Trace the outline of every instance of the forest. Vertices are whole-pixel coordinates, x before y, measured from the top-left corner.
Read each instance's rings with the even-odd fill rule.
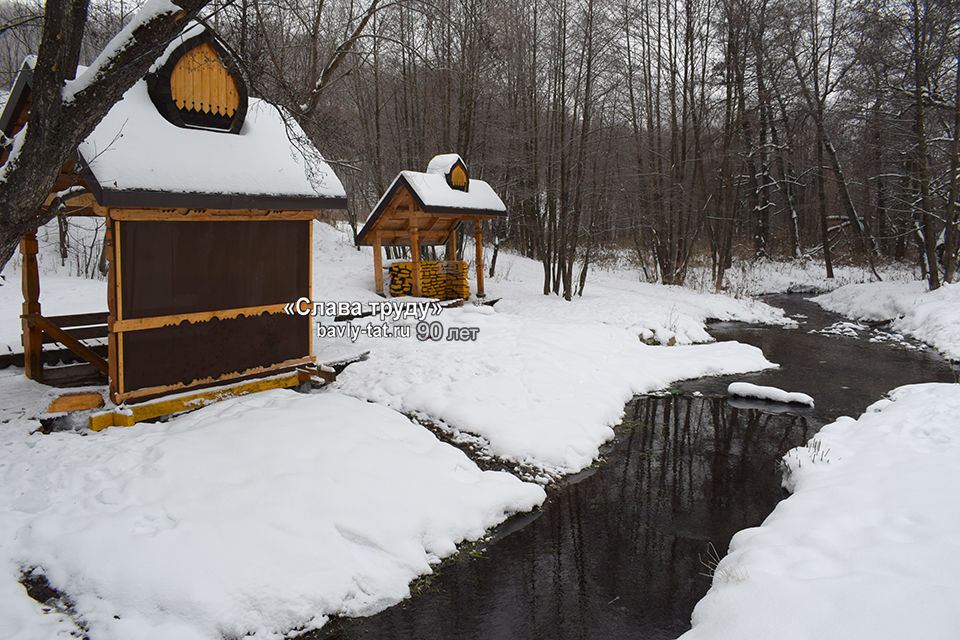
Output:
[[[957,278],[960,128],[960,5],[944,0],[232,0],[205,4],[198,16],[227,42],[243,65],[252,94],[284,107],[335,167],[350,196],[349,220],[356,231],[399,169],[422,169],[435,153],[460,152],[473,174],[493,184],[506,202],[510,215],[483,235],[492,239],[492,269],[499,249],[507,247],[543,263],[543,291],[570,298],[583,291],[588,270],[612,248],[633,253],[645,280],[681,285],[694,264],[708,264],[717,290],[735,261],[761,258],[815,260],[830,278],[835,264],[876,265],[894,260],[916,265],[932,290]],[[42,29],[42,3],[0,4],[0,86],[9,87],[24,56],[36,52]],[[88,65],[140,7],[136,1],[90,3],[79,62]]]

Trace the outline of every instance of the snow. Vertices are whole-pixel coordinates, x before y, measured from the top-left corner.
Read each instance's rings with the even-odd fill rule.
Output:
[[[794,494],[779,504],[761,526],[742,531],[733,538],[728,555],[715,567],[712,588],[693,611],[693,628],[681,640],[712,640],[717,638],[823,640],[923,638],[927,640],[954,640],[960,627],[960,540],[960,503],[953,494],[960,462],[960,385],[930,383],[899,388],[867,409],[860,419],[842,418],[824,427],[807,446],[792,450],[784,458],[788,473],[785,484]]]
[[[696,344],[710,339],[703,326],[707,317],[791,325],[780,311],[757,302],[640,283],[632,270],[592,271],[584,297],[570,302],[540,294],[540,264],[502,251],[496,276],[487,280],[488,298],[503,298],[494,306],[468,304],[427,318],[449,328],[476,327],[476,341],[421,342],[414,338],[314,339],[321,363],[367,355],[340,373],[337,383],[308,396],[278,390],[223,402],[162,423],[92,433],[32,433],[55,392],[23,378],[19,369],[0,370],[0,408],[7,423],[0,425],[0,477],[5,490],[0,498],[0,636],[24,640],[62,635],[81,617],[92,638],[168,638],[277,637],[294,629],[319,627],[330,614],[369,615],[407,596],[409,582],[465,540],[474,540],[509,514],[532,509],[545,498],[541,487],[506,473],[482,472],[463,454],[397,412],[402,411],[433,421],[454,440],[469,440],[484,453],[514,462],[542,482],[592,464],[633,393],[656,389],[683,377],[752,371],[772,366],[757,348],[732,342]],[[318,223],[314,225],[314,301],[383,302],[374,292],[371,248],[353,248],[349,231]],[[80,280],[48,256],[56,244],[42,243],[44,311],[103,310],[104,282]],[[16,582],[22,569],[36,567],[75,602],[76,613],[43,613]],[[20,303],[18,264],[13,261],[4,271],[7,285],[0,287],[0,315],[15,339]],[[392,327],[415,327],[415,318],[384,321]]]
[[[365,615],[408,596],[408,582],[454,551],[461,540],[477,538],[512,512],[529,510],[544,501],[544,490],[504,472],[482,472],[462,452],[438,441],[430,433],[389,409],[336,394],[299,395],[279,389],[224,402],[168,422],[129,429],[110,429],[84,438],[74,433],[25,434],[22,427],[4,429],[0,531],[0,564],[7,579],[0,584],[4,606],[0,626],[4,638],[47,638],[51,633],[14,579],[22,568],[40,567],[53,585],[75,599],[76,618],[89,626],[88,636],[99,639],[162,638],[279,637],[279,630],[319,628],[330,614]]]
[[[315,351],[322,360],[338,359],[345,353],[370,351],[368,359],[348,366],[333,385],[335,390],[411,413],[421,413],[449,428],[457,436],[479,437],[492,455],[539,469],[545,479],[577,471],[591,463],[621,417],[624,404],[633,394],[659,389],[681,378],[759,370],[773,365],[754,347],[733,342],[693,345],[712,340],[703,327],[706,317],[792,325],[781,311],[758,302],[640,283],[632,272],[595,272],[583,297],[570,302],[537,293],[542,272],[539,263],[503,252],[498,259],[498,276],[487,280],[487,299],[503,298],[493,307],[468,304],[427,319],[443,324],[445,334],[451,328],[476,327],[477,341],[420,342],[415,338],[359,338],[355,341],[315,337]],[[314,253],[318,258],[316,273],[338,273],[338,278],[314,278],[314,301],[380,301],[374,294],[371,249],[355,250],[340,231],[316,224]],[[371,323],[371,317],[353,321],[362,328]],[[333,318],[318,318],[326,326]]]
[[[753,260],[742,260],[726,271],[724,279],[724,290],[738,296],[778,293],[817,293],[830,291],[847,284],[874,281],[875,277],[867,267],[834,264],[834,278],[827,279],[822,261],[809,259],[779,260],[762,258]],[[713,291],[714,285],[711,263],[707,262],[693,264],[689,269],[685,286],[704,291]],[[896,281],[913,280],[918,277],[914,267],[900,263],[880,264],[877,268],[884,281]]]
[[[884,282],[851,284],[812,299],[826,309],[857,320],[872,321],[891,321],[891,329],[904,333],[929,344],[951,359],[960,361],[960,284],[944,285],[936,291],[929,291],[924,281],[907,282]]]
[[[179,193],[211,193],[305,197],[345,197],[344,188],[330,167],[317,155],[308,166],[299,150],[291,146],[290,137],[303,138],[304,134],[294,122],[284,120],[277,108],[259,99],[250,98],[245,122],[239,134],[180,128],[165,120],[150,100],[145,80],[139,80],[78,148],[103,189],[117,191],[132,190],[165,191]]]
[[[67,81],[62,91],[63,99],[65,103],[73,100],[77,94],[81,92],[98,80],[105,70],[112,66],[119,53],[133,44],[136,40],[134,32],[142,26],[161,15],[172,14],[181,11],[180,7],[170,0],[146,0],[133,17],[107,44],[89,67],[83,69],[74,80]]]
[[[434,207],[486,211],[505,212],[506,208],[503,202],[490,185],[482,180],[471,178],[469,182],[469,190],[465,192],[450,187],[443,175],[432,174],[410,171],[401,171],[397,180],[402,176],[427,208]]]
[[[436,174],[444,176],[447,175],[458,161],[463,163],[462,157],[455,153],[440,154],[433,157],[428,164],[426,171],[427,174]]]
[[[778,388],[770,386],[762,386],[744,382],[733,382],[728,385],[727,391],[729,395],[770,401],[774,402],[803,404],[811,407],[815,406],[813,398],[806,394],[798,392],[787,392]]]

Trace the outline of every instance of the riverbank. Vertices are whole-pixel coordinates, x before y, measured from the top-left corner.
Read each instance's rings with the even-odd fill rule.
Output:
[[[960,528],[960,505],[952,491],[960,459],[960,384],[922,384],[899,388],[867,409],[858,419],[842,418],[822,429],[807,446],[791,450],[784,459],[785,487],[794,493],[778,505],[760,527],[743,530],[733,538],[728,554],[714,567],[712,589],[693,611],[693,629],[681,637],[685,640],[794,638],[800,640],[861,638],[898,640],[908,637],[942,640],[954,639],[960,626],[960,580],[960,548],[956,533]]]
[[[469,304],[429,319],[449,328],[470,328],[476,340],[422,342],[413,337],[315,338],[320,360],[368,352],[367,360],[348,366],[332,389],[305,397],[282,391],[224,402],[157,425],[43,436],[35,431],[49,393],[9,368],[0,377],[3,417],[0,474],[6,490],[0,500],[0,595],[7,604],[0,613],[0,635],[21,640],[77,632],[95,639],[273,637],[322,626],[330,614],[367,615],[407,596],[407,584],[456,549],[455,544],[476,538],[510,514],[528,510],[544,499],[542,487],[501,472],[480,472],[473,462],[398,413],[423,414],[459,438],[472,438],[493,455],[535,468],[541,483],[590,465],[622,416],[624,404],[632,395],[661,387],[679,378],[758,370],[772,365],[756,347],[733,343],[693,344],[710,339],[704,328],[708,318],[791,325],[780,311],[758,302],[640,283],[633,271],[597,271],[582,298],[570,303],[540,294],[540,264],[501,253],[499,276],[488,282],[488,297],[502,299],[493,307]],[[317,223],[314,240],[314,300],[362,303],[375,301],[370,250],[357,251],[344,233]],[[59,274],[41,281],[42,304],[90,304],[96,284]],[[0,307],[4,325],[18,326],[20,295],[16,268],[7,268]],[[26,574],[45,581],[57,596],[45,606],[30,599],[18,581]],[[422,461],[416,473],[403,460]],[[388,324],[411,327],[410,318]],[[342,324],[321,316],[322,325]]]

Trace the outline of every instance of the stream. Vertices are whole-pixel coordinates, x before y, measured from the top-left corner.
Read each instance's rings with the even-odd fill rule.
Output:
[[[663,394],[636,397],[626,405],[624,420],[602,452],[602,461],[554,489],[541,510],[510,519],[479,544],[470,545],[412,586],[414,596],[372,617],[334,620],[311,638],[442,639],[673,639],[689,629],[692,608],[709,588],[711,567],[723,556],[734,532],[760,524],[782,497],[778,460],[788,449],[805,443],[821,426],[841,415],[858,416],[867,406],[898,385],[928,381],[957,382],[959,369],[930,349],[882,328],[852,324],[798,295],[765,296],[764,301],[782,308],[800,324],[794,329],[726,322],[711,323],[708,330],[717,340],[735,340],[757,346],[780,368],[757,373],[683,381]],[[816,399],[816,408],[726,398],[726,385],[735,379],[807,393]]]

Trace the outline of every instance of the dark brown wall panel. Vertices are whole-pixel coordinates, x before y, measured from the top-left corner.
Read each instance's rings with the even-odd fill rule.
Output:
[[[127,319],[256,306],[291,302],[304,295],[308,296],[310,221],[123,221],[118,223],[120,231],[122,303],[122,316]]]
[[[209,377],[216,378],[222,375],[308,356],[310,351],[309,317],[274,314],[221,320],[123,333],[124,390],[128,391],[149,387],[191,382]]]

